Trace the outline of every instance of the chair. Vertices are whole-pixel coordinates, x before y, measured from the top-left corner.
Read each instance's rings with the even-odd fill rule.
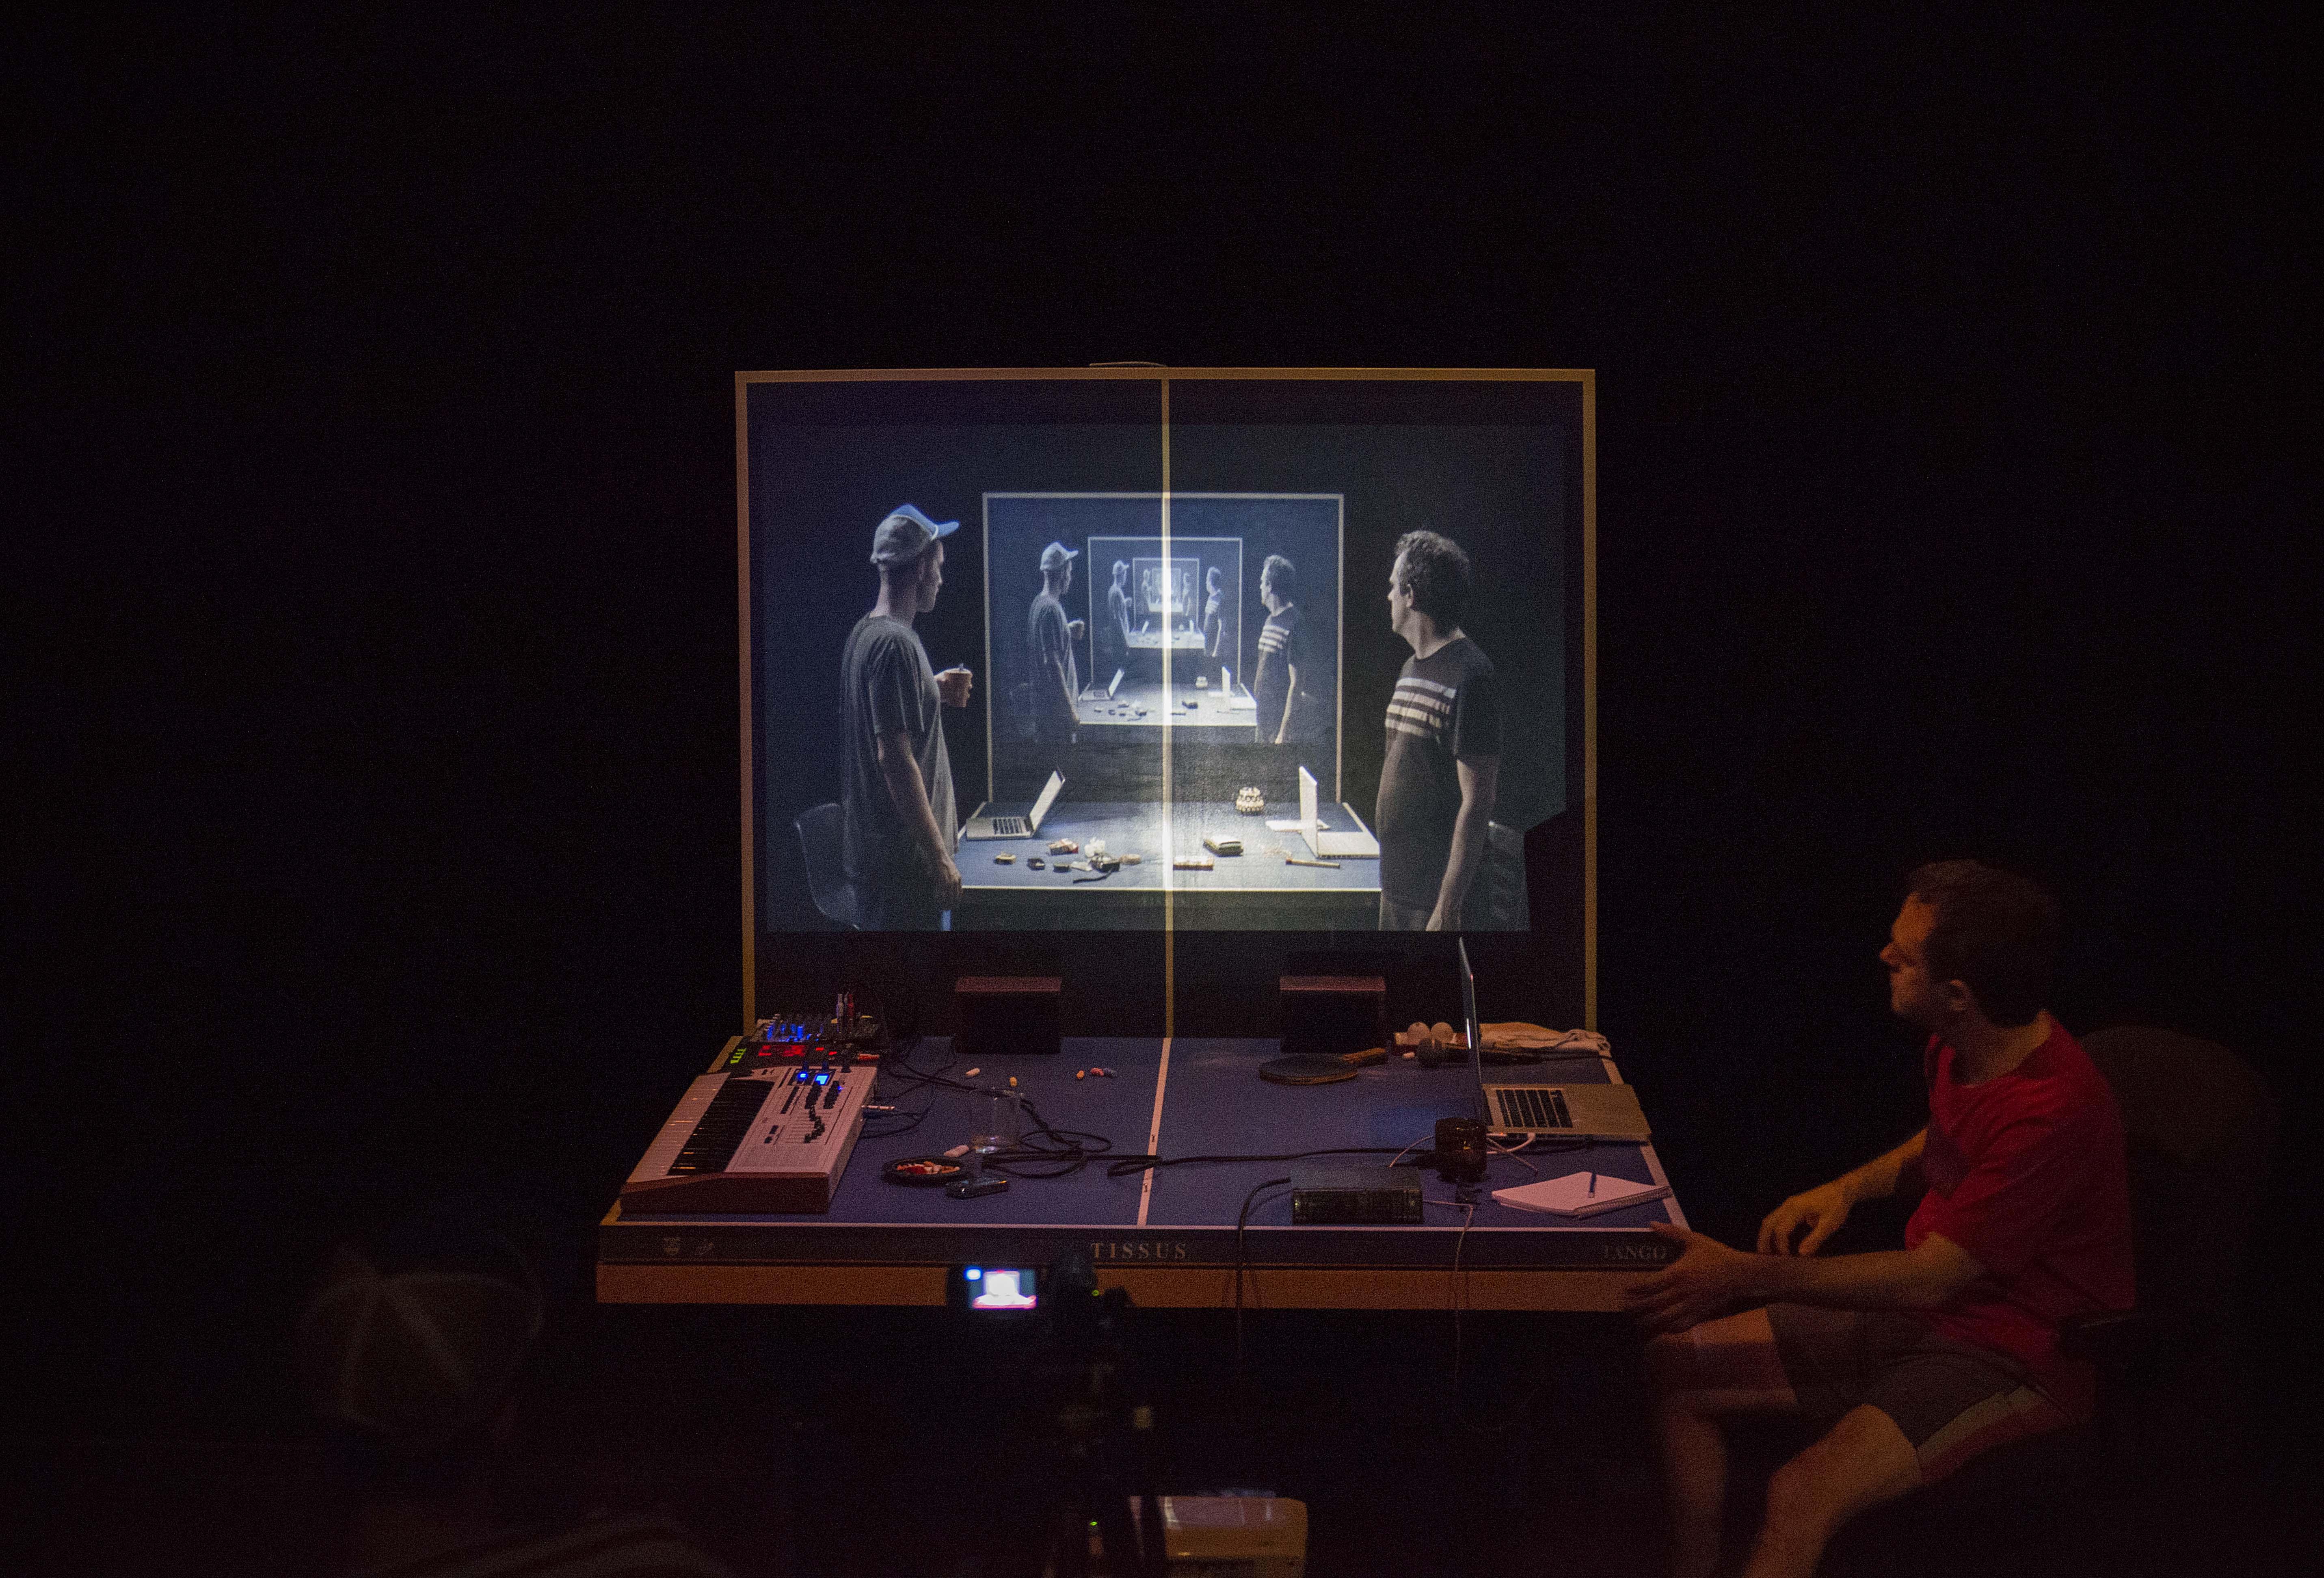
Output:
[[[2234,1445],[2236,1424],[2219,1411],[2236,1393],[2236,1282],[2261,1205],[2278,1123],[2273,1103],[2259,1075],[2226,1048],[2172,1030],[2129,1026],[2091,1033],[2081,1045],[2112,1087],[2124,1121],[2129,1164],[2137,1308],[2069,1319],[2061,1329],[2061,1347],[2098,1370],[2099,1413],[2089,1425],[2021,1440],[1982,1455],[1938,1485],[1868,1513],[1835,1539],[1827,1571],[1852,1571],[1874,1551],[1909,1551],[1940,1564],[1966,1536],[1982,1546],[2062,1532],[2058,1514],[2073,1505],[2138,1495],[2143,1489],[2220,1465]]]
[[[1465,930],[1526,930],[1530,923],[1523,833],[1499,822],[1489,821],[1483,860],[1463,913]]]
[[[851,928],[861,928],[860,898],[844,874],[842,809],[835,802],[813,807],[794,819],[805,860],[813,902],[821,915]]]

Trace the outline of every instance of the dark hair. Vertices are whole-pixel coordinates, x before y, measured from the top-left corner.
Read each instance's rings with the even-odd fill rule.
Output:
[[[1969,989],[1985,1018],[1999,1027],[2029,1023],[2045,1006],[2059,946],[2061,918],[2058,903],[2049,893],[2024,877],[1975,860],[1954,860],[1921,864],[1908,877],[1907,892],[1933,909],[1933,923],[1925,945],[1925,966],[1932,982],[1960,981]]]
[[[1262,585],[1272,582],[1277,595],[1287,603],[1296,601],[1296,570],[1291,560],[1278,554],[1270,554],[1263,563],[1261,574]]]
[[[1445,632],[1458,625],[1465,610],[1473,580],[1468,555],[1453,541],[1434,531],[1423,530],[1405,533],[1396,543],[1396,554],[1403,559],[1406,583],[1411,587],[1414,606]]]
[[[916,584],[924,575],[934,555],[941,546],[941,539],[932,539],[920,552],[908,559],[877,567],[884,582],[899,586]]]

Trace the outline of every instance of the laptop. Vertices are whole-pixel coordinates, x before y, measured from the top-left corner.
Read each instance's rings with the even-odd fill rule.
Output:
[[[1317,780],[1304,765],[1299,769],[1300,808],[1297,828],[1315,858],[1378,859],[1380,849],[1375,837],[1358,822],[1355,831],[1332,831],[1323,829],[1319,814]]]
[[[971,818],[962,830],[961,838],[964,840],[1030,838],[1036,835],[1065,781],[1059,773],[1053,771],[1038,798],[1025,815],[983,814]]]
[[[1545,1083],[1487,1082],[1483,1075],[1481,1029],[1477,1011],[1472,975],[1463,937],[1458,943],[1465,1030],[1479,1084],[1483,1120],[1489,1131],[1561,1138],[1645,1142],[1651,1131],[1632,1086],[1609,1082]]]

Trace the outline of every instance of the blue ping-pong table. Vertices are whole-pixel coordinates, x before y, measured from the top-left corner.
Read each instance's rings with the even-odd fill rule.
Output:
[[[1295,1163],[1278,1160],[1200,1161],[1110,1177],[1102,1155],[1067,1177],[1017,1180],[1007,1192],[968,1201],[883,1181],[882,1164],[898,1158],[942,1152],[969,1138],[974,1098],[960,1090],[910,1084],[891,1063],[874,1098],[926,1115],[913,1130],[858,1142],[828,1214],[708,1215],[611,1210],[599,1227],[597,1281],[600,1303],[942,1305],[952,1265],[1047,1265],[1071,1247],[1091,1253],[1102,1286],[1123,1286],[1142,1306],[1217,1307],[1233,1304],[1240,1261],[1243,1303],[1258,1307],[1618,1310],[1628,1283],[1674,1257],[1650,1223],[1686,1223],[1675,1195],[1575,1221],[1525,1212],[1494,1202],[1489,1191],[1586,1168],[1607,1177],[1668,1184],[1652,1144],[1548,1142],[1492,1159],[1471,1218],[1458,1204],[1428,1204],[1422,1226],[1294,1226],[1287,1186],[1257,1195],[1239,1248],[1236,1218],[1255,1186],[1289,1175]],[[1067,1038],[1060,1055],[986,1057],[969,1084],[999,1085],[1013,1074],[1043,1121],[1110,1139],[1114,1155],[1265,1157],[1346,1148],[1379,1153],[1313,1158],[1323,1163],[1381,1166],[1397,1148],[1430,1149],[1435,1118],[1475,1112],[1475,1077],[1465,1062],[1430,1069],[1394,1057],[1333,1084],[1284,1085],[1259,1080],[1256,1067],[1278,1051],[1271,1039]],[[1613,1061],[1585,1057],[1493,1073],[1534,1083],[1618,1079]],[[910,1067],[961,1080],[970,1068],[944,1038],[929,1038],[908,1054]],[[1422,1172],[1425,1200],[1452,1203],[1453,1188]],[[874,1133],[902,1120],[875,1113],[866,1127]]]

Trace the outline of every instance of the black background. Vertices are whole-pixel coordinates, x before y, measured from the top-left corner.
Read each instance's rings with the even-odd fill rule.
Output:
[[[1906,867],[1927,856],[1986,852],[2053,881],[2079,922],[2057,1007],[2076,1028],[2135,1014],[2220,1037],[2262,1066],[2292,1116],[2252,1305],[2294,1347],[2280,1269],[2305,1260],[2318,1224],[2301,1120],[2314,1095],[2308,684],[2314,571],[2299,149],[2288,40],[2082,10],[1965,27],[1921,13],[1699,21],[1668,8],[1372,34],[1336,13],[1138,11],[1103,27],[860,8],[825,30],[647,14],[425,26],[385,14],[269,26],[146,14],[17,35],[10,58],[9,582],[23,596],[7,733],[25,903],[7,953],[12,1293],[32,1406],[103,1424],[161,1406],[224,1418],[271,1395],[277,1315],[338,1202],[383,1176],[486,1175],[586,1223],[738,1007],[732,371],[737,368],[1087,364],[1585,366],[1600,370],[1602,1015],[1697,1225],[1736,1238],[1776,1199],[1912,1128],[1918,1075],[1873,962]]]

